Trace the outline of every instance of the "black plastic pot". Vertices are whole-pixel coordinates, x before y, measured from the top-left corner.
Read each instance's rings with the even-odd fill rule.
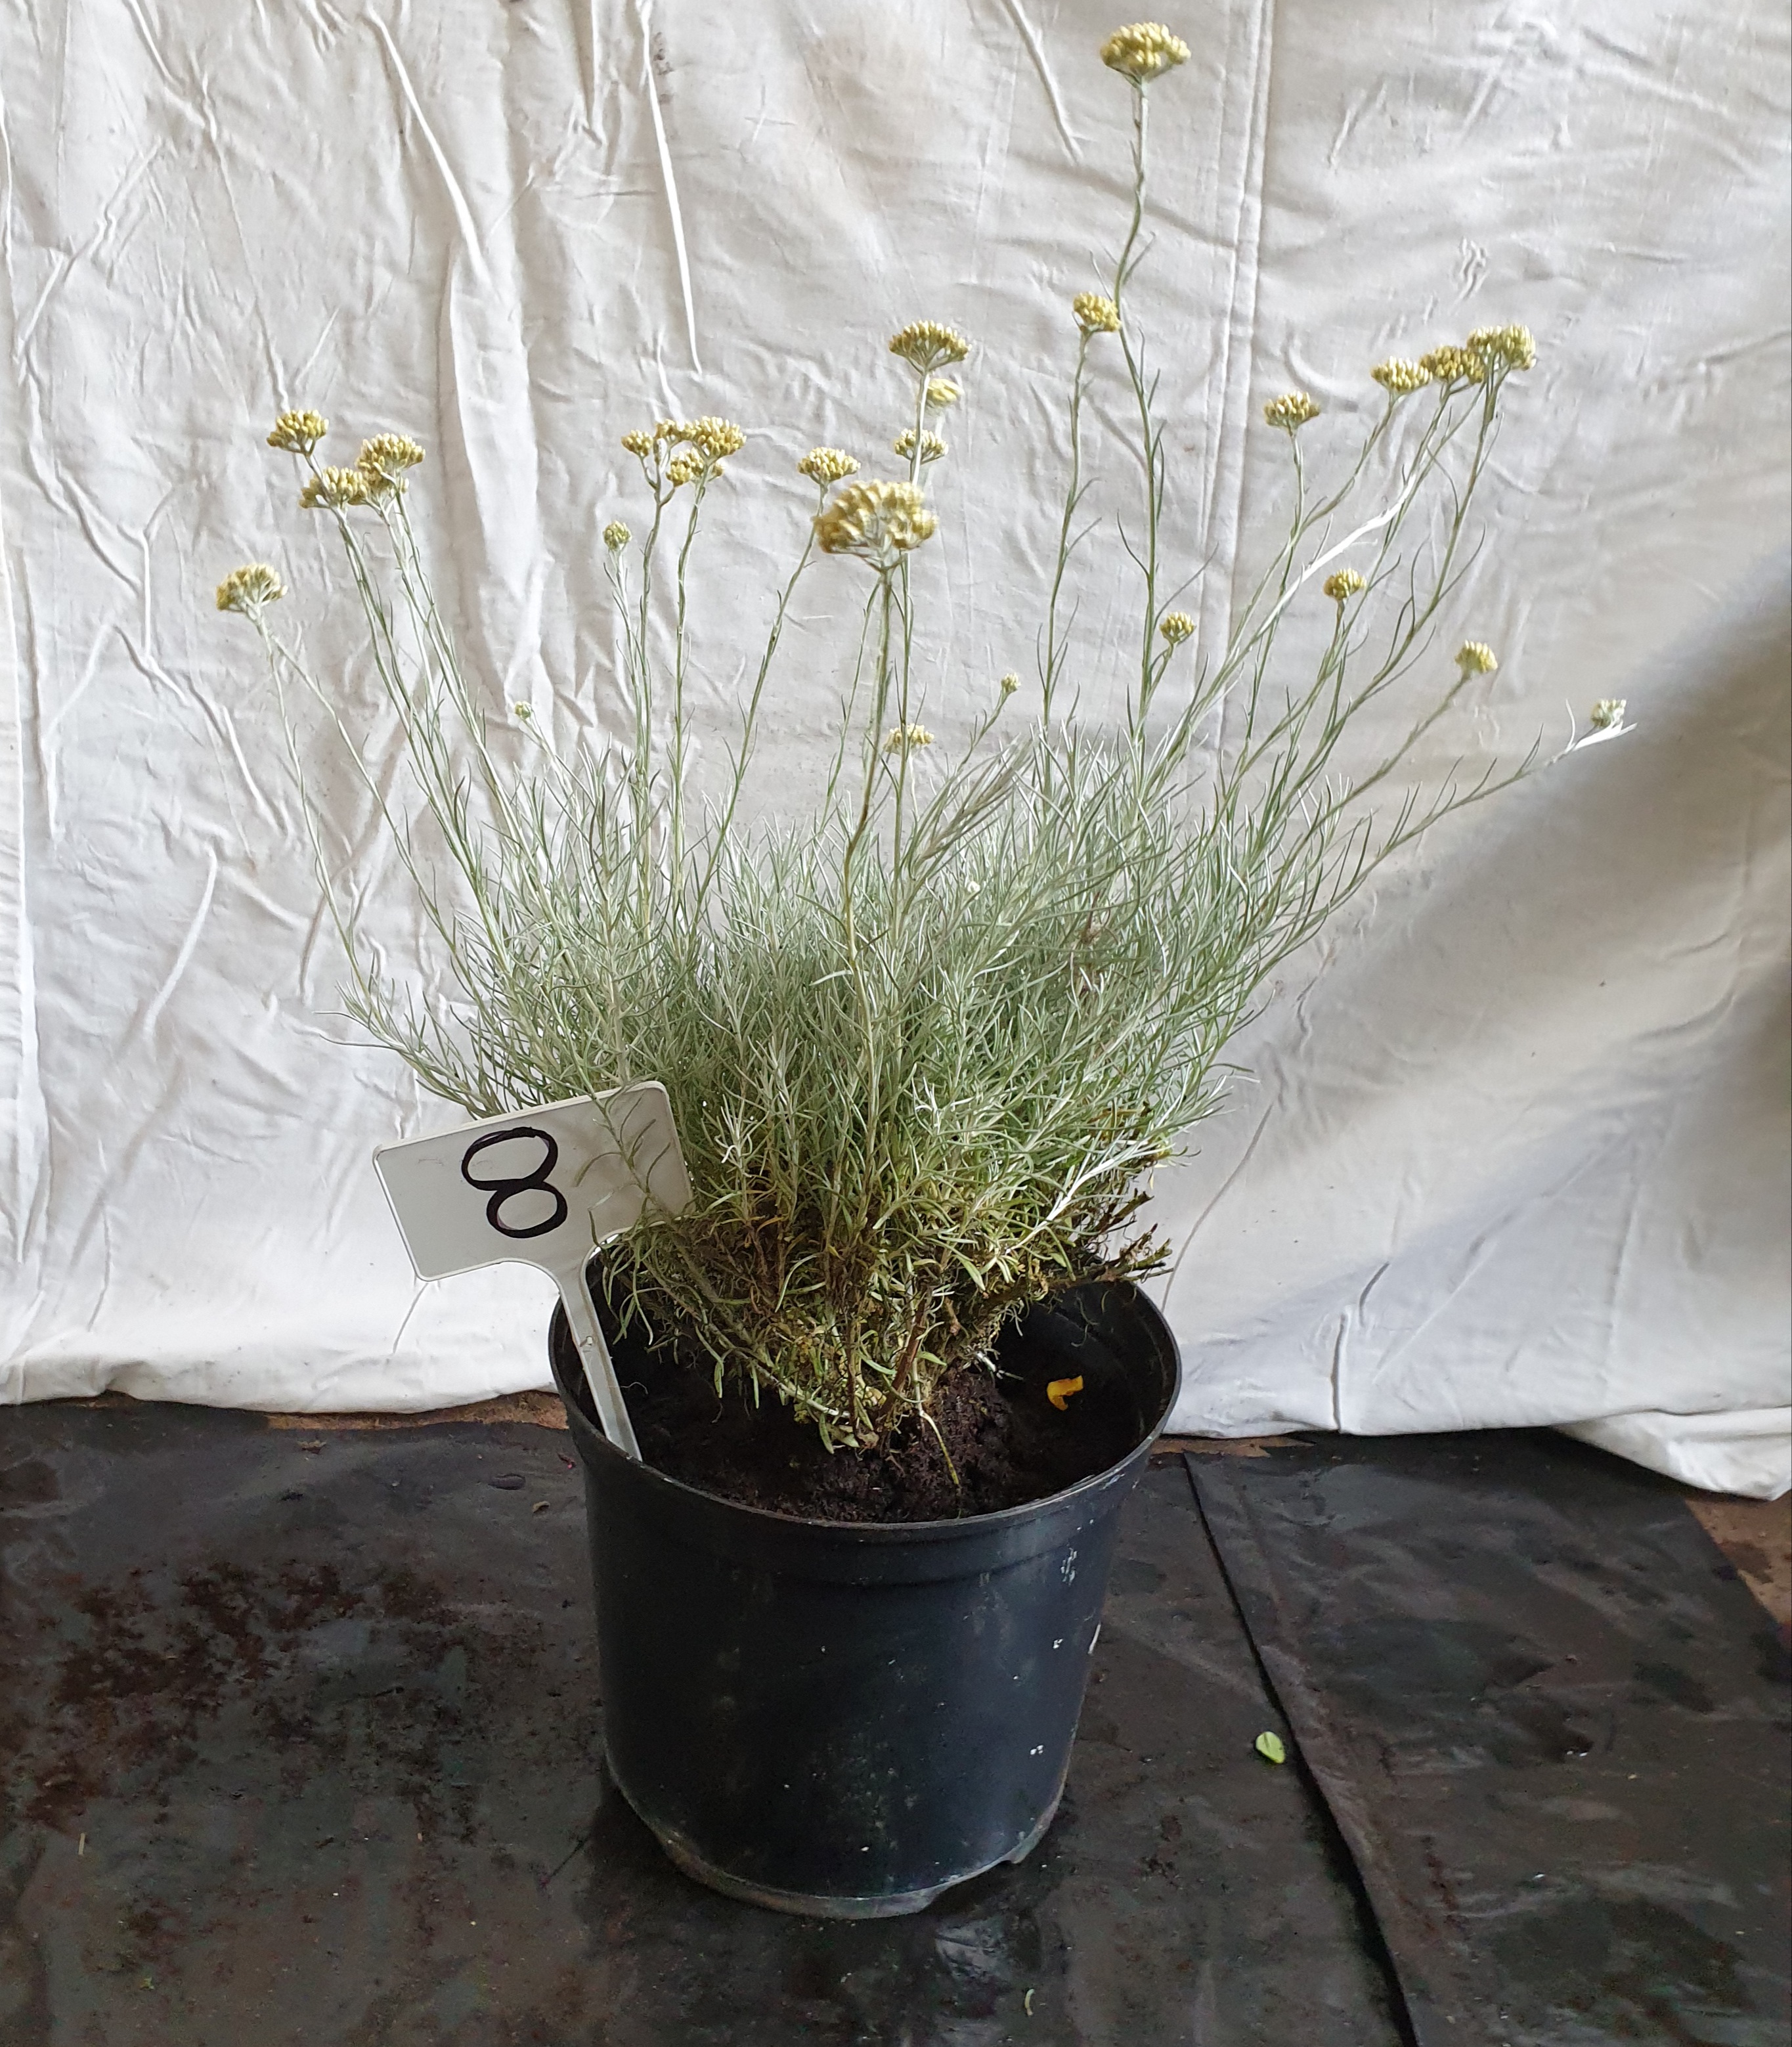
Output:
[[[958,1521],[843,1525],[780,1515],[724,1501],[630,1461],[596,1426],[575,1349],[558,1308],[549,1333],[552,1368],[583,1465],[595,1591],[607,1762],[616,1785],[680,1868],[721,1892],[786,1911],[844,1919],[892,1917],[921,1910],[947,1887],[1029,1853],[1048,1828],[1061,1796],[1103,1602],[1119,1512],[1176,1397],[1180,1369],[1175,1342],[1156,1308],[1130,1285],[1086,1287],[1031,1313],[1004,1339],[1000,1363],[1028,1382],[1082,1375],[1084,1403],[1120,1403],[1136,1433],[1135,1447],[1109,1468],[1046,1500]],[[631,1376],[629,1345],[612,1345],[625,1391]]]

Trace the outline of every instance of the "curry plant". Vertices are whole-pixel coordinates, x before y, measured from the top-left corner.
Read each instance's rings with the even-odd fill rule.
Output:
[[[688,598],[714,503],[745,435],[727,420],[663,420],[622,437],[641,473],[640,536],[615,519],[601,536],[617,615],[624,743],[561,747],[517,705],[502,733],[443,621],[410,513],[408,486],[424,451],[407,435],[377,435],[346,468],[320,459],[327,422],[313,412],[283,413],[268,439],[304,465],[300,503],[334,523],[410,774],[396,789],[269,616],[283,586],[264,564],[234,571],[217,598],[260,633],[303,785],[297,703],[309,693],[356,764],[427,920],[425,954],[394,975],[358,919],[354,881],[307,792],[314,854],[350,964],[350,1011],[436,1093],[479,1116],[652,1078],[669,1090],[695,1195],[687,1212],[649,1214],[606,1255],[603,1281],[618,1310],[725,1382],[780,1396],[834,1445],[881,1446],[903,1425],[925,1425],[946,1375],[985,1364],[1004,1318],[1078,1283],[1148,1274],[1161,1256],[1144,1205],[1151,1171],[1221,1097],[1225,1049],[1285,962],[1389,858],[1442,819],[1529,772],[1538,756],[1425,773],[1411,757],[1496,659],[1473,639],[1450,661],[1434,653],[1510,379],[1535,359],[1524,328],[1498,327],[1372,371],[1380,397],[1353,457],[1323,484],[1310,477],[1304,438],[1319,408],[1299,392],[1265,408],[1291,463],[1287,529],[1214,648],[1166,599],[1167,454],[1135,288],[1144,250],[1150,92],[1189,52],[1162,26],[1140,24],[1110,37],[1101,54],[1132,95],[1131,214],[1103,285],[1071,300],[1066,482],[1038,629],[1036,695],[994,679],[952,756],[924,724],[918,675],[937,518],[927,493],[973,347],[953,327],[919,320],[888,342],[900,389],[891,476],[867,476],[848,451],[817,447],[796,466],[815,492],[747,686],[727,772],[705,780],[693,762]],[[831,768],[812,815],[743,823],[760,726],[798,585],[817,575],[859,578],[864,602]],[[1141,511],[1118,535],[1139,596],[1122,718],[1094,723],[1063,710],[1089,455],[1084,398],[1098,377],[1124,380]],[[1400,691],[1394,742],[1360,762],[1344,745],[1363,713]],[[1625,729],[1621,703],[1604,702],[1579,746]],[[1317,619],[1300,659],[1282,656],[1283,627]]]

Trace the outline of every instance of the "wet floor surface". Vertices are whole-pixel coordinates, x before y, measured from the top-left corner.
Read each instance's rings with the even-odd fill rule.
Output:
[[[504,2047],[513,2041],[598,2047],[1391,2047],[1413,2038],[1395,1966],[1364,1897],[1380,1895],[1399,1949],[1426,1838],[1457,1894],[1463,1952],[1568,1986],[1555,2005],[1478,2010],[1446,2037],[1526,2047],[1600,2047],[1606,2041],[1775,2047],[1773,1902],[1751,1892],[1782,1814],[1762,1805],[1784,1749],[1755,1608],[1679,1503],[1631,1492],[1614,1508],[1649,1554],[1667,1618],[1692,1633],[1617,1689],[1611,1587],[1647,1579],[1585,1522],[1529,1534],[1595,1568],[1466,1533],[1464,1472],[1446,1471],[1422,1526],[1423,1466],[1364,1451],[1347,1479],[1314,1453],[1196,1461],[1209,1515],[1248,1614],[1268,1572],[1283,1590],[1259,1617],[1260,1664],[1180,1460],[1154,1468],[1129,1507],[1062,1816],[1030,1862],[965,1886],[911,1920],[853,1926],[795,1920],[713,1896],[675,1873],[603,1780],[580,1481],[565,1434],[522,1422],[309,1435],[218,1410],[50,1404],[0,1421],[0,2039],[10,2047]],[[1635,1701],[1683,1729],[1700,1767],[1680,1778],[1615,1772]],[[1503,1913],[1487,1816],[1499,1812],[1500,1856],[1544,1845],[1558,1878]],[[1559,1635],[1577,1626],[1599,1634],[1600,1703],[1562,1683]],[[1589,1968],[1643,1968],[1657,2002],[1576,2002]],[[1501,1617],[1527,1576],[1563,1592],[1546,1613]],[[1574,1735],[1554,1759],[1510,1750],[1545,1719]],[[1453,1569],[1474,1597],[1449,1615],[1425,1606]],[[1288,1736],[1296,1759],[1278,1768],[1252,1748],[1265,1728]],[[1326,1770],[1310,1775],[1295,1736],[1310,1724]],[[1562,1843],[1605,1840],[1569,1872]],[[1393,1770],[1357,1737],[1380,1725]],[[1634,1811],[1618,1834],[1594,1807]]]
[[[216,1410],[45,1407],[6,1415],[0,1447],[7,1577],[4,1614],[6,1836],[0,1867],[0,2037],[11,2047],[428,2047],[579,2042],[603,2047],[977,2047],[1202,2042],[1397,2043],[1384,1967],[1328,1818],[1297,1772],[1263,1763],[1251,1743],[1275,1716],[1178,1463],[1152,1471],[1131,1504],[1064,1810],[1030,1862],[968,1885],[911,1920],[852,1925],[799,1921],[715,1897],[677,1874],[602,1779],[582,1496],[565,1434],[525,1426],[308,1436]]]
[[[1787,1991],[1791,1857],[1786,1650],[1779,1631],[1668,1482],[1548,1431],[1319,1442],[1256,1461],[1190,1460],[1204,1515],[1303,1756],[1345,1835],[1381,1927],[1419,2047],[1482,2038],[1505,2047],[1581,2047],[1612,2041],[1780,2047],[1792,2034]]]

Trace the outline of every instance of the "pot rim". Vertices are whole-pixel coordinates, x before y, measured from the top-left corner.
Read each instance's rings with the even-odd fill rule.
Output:
[[[563,1307],[557,1302],[551,1316],[548,1345],[550,1371],[582,1449],[591,1444],[623,1468],[657,1486],[781,1530],[822,1531],[833,1537],[873,1545],[899,1542],[939,1542],[963,1538],[970,1530],[997,1530],[1105,1488],[1118,1480],[1161,1436],[1182,1388],[1182,1369],[1180,1349],[1161,1309],[1134,1281],[1115,1280],[1083,1283],[1129,1294],[1171,1362],[1170,1384],[1162,1408],[1136,1444],[1115,1462],[1058,1492],[1008,1507],[949,1519],[909,1522],[842,1522],[781,1512],[733,1500],[667,1474],[644,1461],[630,1458],[610,1441],[585,1405],[590,1394],[581,1372],[569,1387],[559,1369],[560,1336],[576,1360]]]

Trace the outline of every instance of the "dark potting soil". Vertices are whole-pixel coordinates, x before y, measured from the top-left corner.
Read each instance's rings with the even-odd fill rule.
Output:
[[[1111,1467],[1136,1445],[1140,1434],[1131,1405],[1105,1375],[1085,1374],[1085,1387],[1058,1409],[1046,1392],[1052,1379],[1079,1376],[1079,1362],[1059,1349],[1009,1339],[998,1355],[997,1370],[966,1369],[949,1380],[935,1398],[934,1430],[920,1422],[907,1423],[884,1451],[826,1450],[816,1432],[769,1394],[756,1406],[732,1385],[718,1396],[710,1370],[638,1349],[615,1360],[644,1462],[668,1476],[739,1503],[791,1516],[838,1523],[931,1521],[989,1513],[1047,1497]]]

